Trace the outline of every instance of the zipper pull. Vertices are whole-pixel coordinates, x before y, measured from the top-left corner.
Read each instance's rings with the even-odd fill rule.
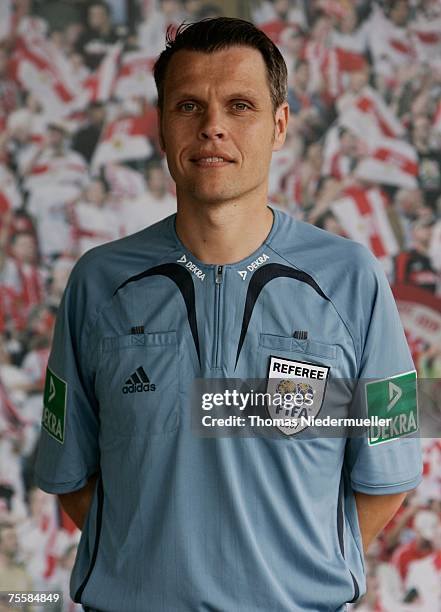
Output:
[[[216,269],[215,283],[217,284],[221,284],[223,280],[223,267],[222,265],[218,265]]]

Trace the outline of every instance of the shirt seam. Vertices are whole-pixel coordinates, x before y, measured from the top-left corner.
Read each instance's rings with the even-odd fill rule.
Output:
[[[298,270],[302,270],[310,275],[314,280],[326,296],[333,307],[337,315],[342,322],[350,337],[352,342],[356,357],[357,372],[359,368],[359,363],[360,357],[353,334],[348,324],[343,317],[337,308],[333,300],[329,297],[328,292],[324,291],[320,283],[316,279],[314,275],[308,270],[303,267],[300,268],[291,261],[270,244],[267,245],[271,250],[285,261]]]
[[[99,466],[94,470],[90,471],[79,477],[72,480],[66,481],[62,481],[48,480],[42,477],[38,471],[35,471],[35,477],[42,483],[46,485],[52,486],[56,486],[73,485],[78,482],[82,480],[87,479],[87,480],[92,476],[99,470]]]
[[[399,487],[404,485],[409,484],[419,479],[423,475],[419,472],[414,476],[407,480],[391,484],[370,484],[355,480],[351,478],[351,484],[356,486],[360,486],[373,489],[380,488],[392,488]]]

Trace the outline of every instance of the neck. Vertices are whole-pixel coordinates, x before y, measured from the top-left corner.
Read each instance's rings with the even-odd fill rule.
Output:
[[[186,206],[181,202],[178,195],[178,211],[176,219],[176,231],[183,245],[201,261],[208,264],[217,264],[221,265],[235,263],[247,257],[261,246],[270,232],[273,222],[273,215],[270,209],[266,206],[266,202],[257,203],[235,202],[223,203],[217,206],[212,205],[198,206]]]

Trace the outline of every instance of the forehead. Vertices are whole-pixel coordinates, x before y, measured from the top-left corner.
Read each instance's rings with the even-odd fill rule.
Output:
[[[261,96],[267,91],[269,97],[269,91],[266,66],[262,54],[256,49],[244,46],[236,46],[209,53],[197,51],[183,50],[178,51],[171,59],[167,69],[164,87],[165,96],[178,95],[181,90],[190,91],[194,90],[201,92],[214,86],[218,89],[223,88],[240,91],[241,88]]]

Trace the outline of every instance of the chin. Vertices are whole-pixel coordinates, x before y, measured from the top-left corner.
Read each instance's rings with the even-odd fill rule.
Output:
[[[206,189],[201,190],[199,189],[195,189],[190,192],[194,197],[197,200],[207,205],[213,204],[213,205],[229,201],[236,198],[240,197],[240,194],[226,189],[221,190],[211,189],[210,190]]]

